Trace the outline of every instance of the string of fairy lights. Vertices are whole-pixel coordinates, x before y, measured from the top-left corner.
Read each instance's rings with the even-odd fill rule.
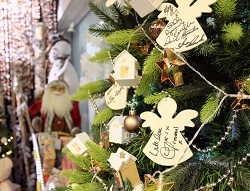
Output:
[[[13,136],[8,137],[10,138],[2,137],[0,141],[2,144],[2,146],[0,143],[0,146],[1,150],[0,148],[1,157],[2,158],[6,157],[11,155],[13,151],[11,150],[13,149],[10,149],[6,151],[3,153],[1,153],[2,149],[3,151],[3,146],[8,147],[6,146],[10,146],[9,145],[12,141],[13,140]]]

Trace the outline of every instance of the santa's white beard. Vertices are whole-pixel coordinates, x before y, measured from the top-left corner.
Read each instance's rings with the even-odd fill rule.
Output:
[[[72,101],[71,103],[69,92],[67,91],[65,91],[65,93],[58,95],[58,92],[51,92],[48,90],[43,96],[42,100],[42,104],[41,113],[44,114],[54,114],[58,116],[59,117],[65,117],[68,112],[73,108]],[[54,94],[57,93],[57,95]]]

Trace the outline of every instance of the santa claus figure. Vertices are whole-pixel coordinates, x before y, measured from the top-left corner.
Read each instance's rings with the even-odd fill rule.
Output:
[[[54,131],[66,133],[71,134],[71,135],[76,133],[75,131],[79,132],[81,124],[81,117],[78,105],[78,102],[72,101],[70,99],[69,88],[65,81],[60,80],[56,80],[50,83],[49,83],[41,100],[36,101],[35,103],[31,105],[29,111],[30,115],[34,122],[39,124],[39,119],[41,119],[41,132],[49,132]],[[40,130],[35,129],[38,131]]]

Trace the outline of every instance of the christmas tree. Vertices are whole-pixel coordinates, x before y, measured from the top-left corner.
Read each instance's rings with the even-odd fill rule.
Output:
[[[61,174],[68,178],[68,187],[64,190],[128,190],[166,190],[183,191],[204,190],[223,191],[232,190],[243,191],[250,190],[250,149],[250,136],[249,106],[250,80],[249,76],[250,64],[250,4],[248,0],[174,0],[162,1],[134,0],[126,2],[117,2],[108,0],[104,6],[91,1],[88,6],[104,23],[91,25],[88,32],[104,39],[108,46],[97,53],[89,60],[103,64],[113,64],[114,71],[111,71],[109,78],[89,83],[79,87],[77,93],[71,96],[72,100],[83,101],[90,100],[97,113],[91,128],[90,140],[83,142],[88,151],[75,156],[69,148],[63,148],[66,155],[80,167]],[[101,110],[95,105],[95,100],[104,97],[108,106]],[[134,164],[127,169],[122,168],[129,164]]]

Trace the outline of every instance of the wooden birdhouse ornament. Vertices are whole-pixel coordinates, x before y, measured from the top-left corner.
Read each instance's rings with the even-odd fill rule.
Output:
[[[70,141],[67,145],[68,149],[75,155],[80,155],[84,153],[87,149],[85,145],[85,142],[88,140],[90,140],[89,135],[88,137],[87,133],[84,132],[82,133],[77,134],[75,138]]]
[[[110,157],[109,157],[108,161],[113,169],[117,172],[119,172],[123,181],[125,181],[126,178],[130,181],[132,186],[135,187],[141,184],[141,181],[138,172],[137,168],[136,163],[137,158],[120,148],[119,147],[116,153],[111,153]]]
[[[154,11],[163,1],[164,0],[143,0],[145,1],[139,0],[132,0],[130,3],[131,5],[137,13],[138,13],[141,18]]]
[[[109,128],[109,142],[121,144],[128,142],[130,138],[134,137],[137,134],[135,133],[131,133],[127,131],[124,127],[124,121],[127,116],[114,116],[107,125]]]
[[[123,50],[114,60],[114,69],[115,73],[114,74],[115,81],[121,86],[137,86],[139,82],[139,78],[138,71],[140,68],[139,64],[136,58],[133,57],[130,53],[125,50]]]

